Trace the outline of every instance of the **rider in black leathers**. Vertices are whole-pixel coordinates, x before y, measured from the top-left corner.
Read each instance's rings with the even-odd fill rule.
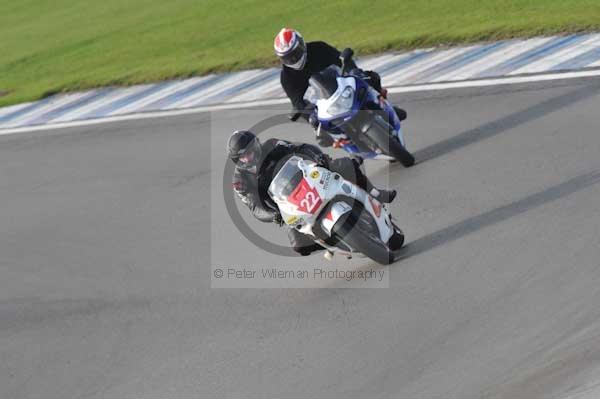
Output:
[[[261,144],[258,139],[251,131],[235,131],[228,141],[228,156],[236,165],[232,183],[233,189],[243,202],[248,206],[254,217],[263,222],[272,222],[283,225],[278,208],[268,195],[268,187],[279,169],[289,157],[296,155],[313,161],[320,165],[340,174],[346,179],[358,185],[382,202],[390,203],[396,197],[396,190],[377,190],[360,169],[360,159],[342,158],[333,160],[317,147],[309,144],[295,144],[287,141],[276,139],[270,139]],[[302,255],[308,255],[312,252],[323,248],[314,242],[312,238],[301,233],[294,229],[289,229],[288,234],[292,248]]]

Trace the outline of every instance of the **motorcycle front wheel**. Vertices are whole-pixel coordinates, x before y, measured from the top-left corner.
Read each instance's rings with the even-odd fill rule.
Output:
[[[332,229],[332,234],[345,243],[354,250],[363,254],[378,263],[383,265],[387,265],[394,262],[394,253],[380,240],[377,226],[371,215],[361,208],[357,209],[355,207],[347,216],[340,219]]]

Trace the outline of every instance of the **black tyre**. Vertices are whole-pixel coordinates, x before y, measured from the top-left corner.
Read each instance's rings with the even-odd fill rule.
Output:
[[[387,155],[394,157],[397,160],[405,167],[412,167],[415,163],[415,157],[402,145],[398,139],[390,134],[388,123],[382,120],[381,116],[377,115],[370,124],[365,127],[363,134],[369,138],[373,143]]]
[[[393,236],[392,236],[388,242],[388,246],[392,251],[396,251],[401,249],[403,245],[405,240],[405,236],[402,234],[398,232],[394,232]]]
[[[360,208],[349,212],[347,216],[341,218],[333,227],[332,234],[347,244],[354,250],[363,254],[379,264],[386,265],[394,262],[394,254],[388,248],[379,238],[379,234],[377,226],[369,213],[364,211]]]

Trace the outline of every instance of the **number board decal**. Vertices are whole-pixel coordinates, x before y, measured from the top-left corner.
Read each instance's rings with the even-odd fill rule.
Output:
[[[316,189],[310,186],[306,180],[307,179],[302,179],[302,180],[290,195],[287,199],[289,202],[297,206],[299,211],[306,213],[314,214],[319,208],[322,203],[322,200],[319,195]]]

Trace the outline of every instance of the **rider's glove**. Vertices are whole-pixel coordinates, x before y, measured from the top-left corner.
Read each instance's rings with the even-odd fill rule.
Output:
[[[322,153],[316,156],[315,162],[320,166],[327,168],[329,168],[329,166],[331,159],[327,154]]]

